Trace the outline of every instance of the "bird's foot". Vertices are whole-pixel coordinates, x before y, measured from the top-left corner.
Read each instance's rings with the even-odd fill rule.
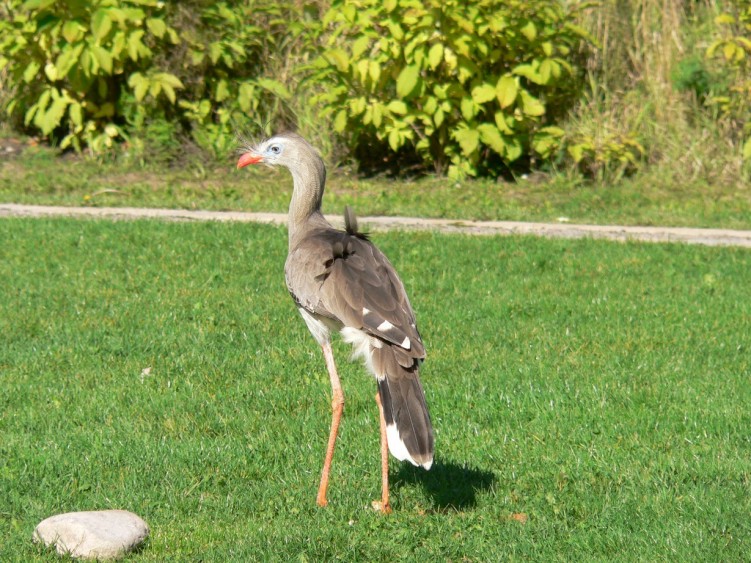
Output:
[[[317,505],[321,507],[324,507],[328,505],[328,502],[326,498],[324,497],[318,497],[316,501]]]
[[[387,502],[385,503],[380,500],[376,500],[371,503],[374,510],[381,512],[383,514],[388,514],[392,513],[391,505]]]

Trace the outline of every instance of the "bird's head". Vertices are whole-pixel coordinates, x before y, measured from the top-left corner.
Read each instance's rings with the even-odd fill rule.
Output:
[[[317,156],[315,149],[299,135],[292,133],[283,133],[274,136],[254,146],[246,146],[237,163],[237,169],[250,165],[262,163],[271,166],[283,166],[291,169],[299,162],[308,160],[311,154]]]

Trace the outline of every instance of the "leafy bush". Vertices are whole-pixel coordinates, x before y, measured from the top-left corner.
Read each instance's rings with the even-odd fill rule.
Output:
[[[671,80],[675,89],[681,92],[692,92],[699,102],[704,102],[715,88],[717,80],[708,69],[704,58],[696,55],[692,55],[678,61],[671,72]]]
[[[285,104],[291,95],[282,81],[270,77],[275,70],[289,75],[291,70],[269,62],[283,60],[293,38],[300,36],[305,27],[298,23],[287,25],[293,5],[247,1],[208,3],[200,1],[167,3],[156,0],[10,0],[0,10],[0,66],[13,90],[5,110],[17,123],[56,139],[63,148],[71,146],[79,150],[85,145],[97,153],[131,132],[132,145],[143,150],[144,139],[160,139],[168,131],[190,133],[199,145],[217,155],[227,152],[236,142],[235,124],[249,114],[259,121],[290,114]]]
[[[718,106],[724,116],[733,123],[736,129],[741,131],[745,139],[743,147],[743,158],[751,161],[751,0],[738,0],[732,6],[733,10],[717,17],[716,22],[723,30],[722,36],[711,44],[707,50],[707,57],[720,59],[731,73],[730,84],[726,93],[714,97],[711,102]]]
[[[583,95],[579,104],[566,121],[566,132],[561,142],[563,150],[556,158],[587,177],[601,183],[617,181],[625,175],[632,175],[642,166],[647,151],[640,141],[642,125],[652,118],[648,111],[637,104],[639,100],[632,91],[629,96],[613,99],[613,95],[596,82],[591,82],[588,89]]]
[[[175,6],[172,18],[179,30],[183,41],[180,52],[168,65],[186,86],[178,103],[183,115],[192,125],[193,136],[200,146],[218,156],[232,150],[236,144],[236,124],[244,122],[249,117],[258,124],[272,121],[291,122],[289,103],[291,96],[288,85],[292,83],[291,52],[300,45],[296,41],[305,30],[300,12],[296,9],[294,15],[291,3],[245,1],[241,2],[222,2],[206,6],[199,1],[195,7],[188,3],[180,3]]]
[[[7,108],[8,114],[22,114],[24,125],[34,127],[47,137],[58,132],[62,147],[72,146],[80,150],[82,141],[97,151],[112,144],[112,139],[122,134],[118,118],[122,96],[128,86],[134,89],[137,97],[147,92],[156,98],[163,97],[174,104],[177,89],[183,86],[177,77],[152,66],[155,48],[167,44],[175,44],[179,41],[177,33],[165,21],[163,3],[155,0],[93,0],[86,2],[71,0],[30,0],[26,2],[13,0],[6,4],[6,17],[0,31],[0,68],[4,69],[14,87],[14,95]],[[138,81],[128,80],[137,68],[147,69]]]
[[[588,35],[574,24],[575,8],[568,8],[557,0],[490,0],[468,3],[457,0],[335,0],[322,21],[327,34],[325,50],[315,65],[312,79],[327,83],[326,91],[315,98],[325,113],[333,116],[336,132],[348,135],[351,148],[381,146],[387,142],[392,151],[412,150],[437,172],[460,175],[502,170],[523,158],[547,157],[555,150],[564,131],[555,124],[576,97],[579,76],[573,63],[579,45]]]

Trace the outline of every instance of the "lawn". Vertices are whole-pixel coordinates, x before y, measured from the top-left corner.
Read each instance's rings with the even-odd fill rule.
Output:
[[[436,177],[391,179],[386,177],[362,178],[343,170],[330,169],[324,206],[326,212],[340,214],[345,205],[352,205],[359,215],[388,215],[459,219],[557,222],[562,219],[572,223],[676,226],[751,229],[751,183],[723,184],[700,178],[687,182],[679,181],[663,172],[647,173],[613,183],[595,183],[561,173],[548,176],[540,173],[512,182],[492,179],[457,181]],[[232,160],[208,169],[188,159],[183,167],[157,166],[153,163],[142,165],[120,161],[102,163],[73,155],[58,157],[54,151],[43,147],[28,147],[16,158],[5,158],[0,153],[0,202],[53,205],[119,206],[286,212],[291,181],[286,171],[273,172],[265,168],[236,171]]]
[[[392,233],[375,237],[405,279],[428,350],[423,379],[436,430],[437,460],[430,472],[391,462],[393,515],[383,516],[369,508],[380,493],[377,414],[373,382],[337,348],[347,401],[326,510],[316,507],[314,499],[329,421],[329,385],[321,356],[286,292],[282,271],[287,242],[284,228],[242,224],[2,219],[0,231],[0,561],[49,560],[49,554],[30,543],[33,528],[42,518],[62,511],[123,508],[139,513],[152,527],[152,536],[134,561],[511,560],[741,560],[751,552],[751,353],[751,254],[747,250],[671,245]]]

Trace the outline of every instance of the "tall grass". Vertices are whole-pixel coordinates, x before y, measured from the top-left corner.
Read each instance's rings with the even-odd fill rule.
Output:
[[[731,185],[744,183],[740,143],[730,135],[729,125],[717,119],[696,92],[681,86],[681,76],[692,62],[704,70],[706,49],[713,38],[713,20],[728,4],[721,0],[701,0],[694,2],[679,0],[604,0],[597,8],[589,11],[582,23],[601,45],[589,58],[590,87],[570,121],[570,129],[604,144],[613,138],[633,137],[645,148],[645,165],[641,173],[661,184],[701,183]],[[600,178],[606,182],[614,179],[612,174]],[[708,78],[721,79],[707,71]]]

